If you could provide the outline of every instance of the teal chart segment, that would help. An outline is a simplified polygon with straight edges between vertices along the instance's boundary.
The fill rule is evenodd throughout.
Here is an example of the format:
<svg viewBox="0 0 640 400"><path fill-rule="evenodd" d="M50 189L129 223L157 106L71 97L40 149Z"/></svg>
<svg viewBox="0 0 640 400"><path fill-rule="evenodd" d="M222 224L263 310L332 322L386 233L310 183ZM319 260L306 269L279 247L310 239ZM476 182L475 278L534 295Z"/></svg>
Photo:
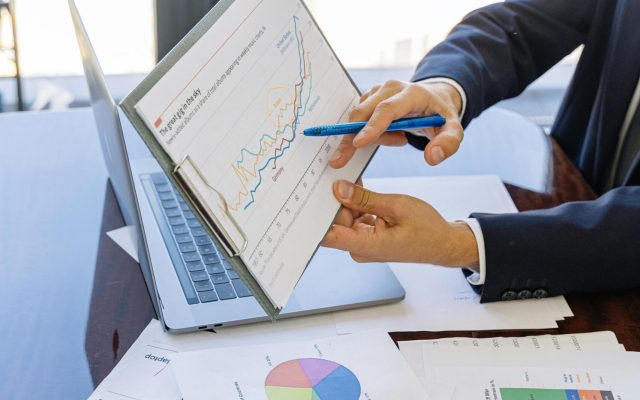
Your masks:
<svg viewBox="0 0 640 400"><path fill-rule="evenodd" d="M265 390L269 400L356 400L360 398L361 390L360 382L354 373L345 366L329 360L314 358L307 358L287 361L280 364L270 371L265 381Z"/></svg>

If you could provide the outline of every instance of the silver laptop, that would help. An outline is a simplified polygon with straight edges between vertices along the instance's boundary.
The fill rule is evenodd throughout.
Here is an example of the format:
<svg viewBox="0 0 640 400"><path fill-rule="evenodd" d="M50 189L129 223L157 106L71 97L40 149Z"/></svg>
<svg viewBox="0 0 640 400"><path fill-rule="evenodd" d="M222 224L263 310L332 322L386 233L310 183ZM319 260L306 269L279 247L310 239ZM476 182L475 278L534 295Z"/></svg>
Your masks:
<svg viewBox="0 0 640 400"><path fill-rule="evenodd" d="M68 0L91 97L91 101L102 150L112 185L126 224L136 228L141 268L158 316L168 331L176 333L250 323L269 319L254 298L226 261L223 252L214 246L186 203L165 176L125 117L121 119L119 110L107 87L104 76L73 0ZM356 264L346 253L321 248L316 254L297 285L295 291L280 317L284 318L399 301L404 298L404 290L386 264Z"/></svg>

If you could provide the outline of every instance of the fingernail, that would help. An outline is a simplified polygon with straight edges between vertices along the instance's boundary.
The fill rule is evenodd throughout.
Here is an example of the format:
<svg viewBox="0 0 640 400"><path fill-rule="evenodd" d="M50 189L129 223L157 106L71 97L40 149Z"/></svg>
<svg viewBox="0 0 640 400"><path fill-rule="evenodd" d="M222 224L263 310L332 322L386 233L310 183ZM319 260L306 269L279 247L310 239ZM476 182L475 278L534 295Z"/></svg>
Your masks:
<svg viewBox="0 0 640 400"><path fill-rule="evenodd" d="M338 193L340 197L347 200L352 198L354 191L354 185L351 183L343 180L338 182Z"/></svg>
<svg viewBox="0 0 640 400"><path fill-rule="evenodd" d="M342 153L338 150L336 150L331 158L330 162L333 162L338 160L342 157Z"/></svg>
<svg viewBox="0 0 640 400"><path fill-rule="evenodd" d="M431 151L431 155L434 162L437 164L441 163L445 158L445 156L444 152L441 147L434 147Z"/></svg>

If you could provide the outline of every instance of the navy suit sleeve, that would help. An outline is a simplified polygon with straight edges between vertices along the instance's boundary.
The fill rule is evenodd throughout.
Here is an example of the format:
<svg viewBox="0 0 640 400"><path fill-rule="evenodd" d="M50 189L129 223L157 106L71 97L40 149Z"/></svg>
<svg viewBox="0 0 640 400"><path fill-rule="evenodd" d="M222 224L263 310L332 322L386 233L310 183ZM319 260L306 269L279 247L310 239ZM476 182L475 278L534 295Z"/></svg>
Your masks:
<svg viewBox="0 0 640 400"><path fill-rule="evenodd" d="M451 78L463 87L467 96L467 108L462 122L464 127L485 109L503 99L513 97L522 92L529 84L585 41L596 9L597 0L513 0L484 7L469 14L452 30L447 39L431 50L420 63L412 80L416 81L438 76Z"/></svg>
<svg viewBox="0 0 640 400"><path fill-rule="evenodd" d="M543 289L551 296L574 292L589 292L640 288L640 185L616 188L594 201L567 203L552 209L500 215L473 214L480 224L484 236L487 272L481 298L483 302L500 300L506 291L534 290Z"/></svg>

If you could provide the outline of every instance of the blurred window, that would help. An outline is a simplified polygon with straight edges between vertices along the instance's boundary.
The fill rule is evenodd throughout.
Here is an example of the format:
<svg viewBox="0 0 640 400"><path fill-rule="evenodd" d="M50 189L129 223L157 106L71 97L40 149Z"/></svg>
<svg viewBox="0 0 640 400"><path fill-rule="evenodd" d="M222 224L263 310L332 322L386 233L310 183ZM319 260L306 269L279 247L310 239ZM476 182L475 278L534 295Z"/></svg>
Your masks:
<svg viewBox="0 0 640 400"><path fill-rule="evenodd" d="M106 74L121 74L148 72L153 66L155 57L153 0L111 0L107 1L85 0L75 0ZM67 0L16 0L16 24L20 50L21 73L25 76L47 76L78 75L82 73L77 46L70 17Z"/></svg>

